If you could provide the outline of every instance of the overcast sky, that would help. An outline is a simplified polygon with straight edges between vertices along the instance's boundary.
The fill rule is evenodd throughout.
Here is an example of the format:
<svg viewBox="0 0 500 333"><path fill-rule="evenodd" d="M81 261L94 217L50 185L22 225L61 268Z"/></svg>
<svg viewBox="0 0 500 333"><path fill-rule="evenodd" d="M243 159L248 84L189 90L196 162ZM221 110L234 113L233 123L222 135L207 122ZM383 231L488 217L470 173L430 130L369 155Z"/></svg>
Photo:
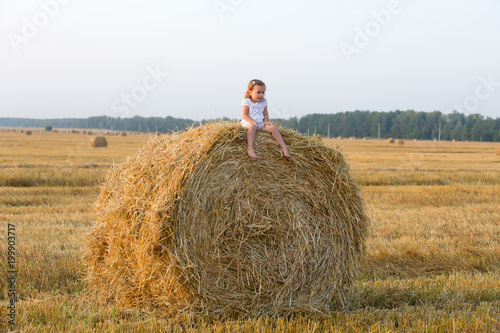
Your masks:
<svg viewBox="0 0 500 333"><path fill-rule="evenodd" d="M384 111L413 109L419 111L439 110L448 113L455 109L467 114L478 113L495 118L500 116L500 1L496 0L399 0L310 1L222 0L162 1L158 0L83 0L0 0L0 117L61 118L108 115L113 117L152 116L189 118L195 120L218 117L241 118L241 103L249 79L258 78L266 83L271 118L285 118L313 113L331 113L356 110Z"/></svg>

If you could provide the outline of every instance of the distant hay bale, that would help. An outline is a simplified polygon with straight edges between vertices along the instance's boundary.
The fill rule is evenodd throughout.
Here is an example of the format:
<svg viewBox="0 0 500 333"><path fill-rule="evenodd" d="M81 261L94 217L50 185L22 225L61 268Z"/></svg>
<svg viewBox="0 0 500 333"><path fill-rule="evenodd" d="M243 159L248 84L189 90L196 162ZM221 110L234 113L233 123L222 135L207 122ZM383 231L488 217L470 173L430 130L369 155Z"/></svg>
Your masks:
<svg viewBox="0 0 500 333"><path fill-rule="evenodd" d="M404 145L405 143L406 142L402 139L398 140L397 144L398 142L398 145Z"/></svg>
<svg viewBox="0 0 500 333"><path fill-rule="evenodd" d="M26 135L32 135L32 131L31 130L27 130L26 133Z"/></svg>
<svg viewBox="0 0 500 333"><path fill-rule="evenodd" d="M344 138L342 136L338 136L337 138L338 140L342 140Z"/></svg>
<svg viewBox="0 0 500 333"><path fill-rule="evenodd" d="M368 139L365 137L362 139L365 141Z"/></svg>
<svg viewBox="0 0 500 333"><path fill-rule="evenodd" d="M212 314L228 313L245 316L307 312L329 311L332 303L342 299L345 290L353 281L356 268L363 255L368 221L358 189L349 174L349 167L339 150L323 144L319 138L305 136L288 129L280 130L292 156L290 160L281 156L279 148L272 136L258 131L254 146L260 159L253 160L246 154L246 131L237 123L213 123L170 135L151 136L147 144L122 164L110 170L95 206L96 221L88 238L85 257L88 283L100 297L130 306L160 306L170 311L191 310Z"/></svg>
<svg viewBox="0 0 500 333"><path fill-rule="evenodd" d="M19 133L24 133L24 131L25 130L21 129L20 128Z"/></svg>
<svg viewBox="0 0 500 333"><path fill-rule="evenodd" d="M417 142L419 140L415 138L415 139L412 140L415 142Z"/></svg>
<svg viewBox="0 0 500 333"><path fill-rule="evenodd" d="M93 148L103 147L107 147L107 141L105 137L103 136L94 136L96 137L91 137L89 141L89 146Z"/></svg>
<svg viewBox="0 0 500 333"><path fill-rule="evenodd" d="M455 143L456 141L454 138L452 142Z"/></svg>
<svg viewBox="0 0 500 333"><path fill-rule="evenodd" d="M84 129L82 132L82 135L86 135L87 133L86 129L85 131Z"/></svg>
<svg viewBox="0 0 500 333"><path fill-rule="evenodd" d="M123 131L123 133L122 131L120 135L124 137L127 136L127 133Z"/></svg>
<svg viewBox="0 0 500 333"><path fill-rule="evenodd" d="M395 140L392 138L390 138L386 141L389 143L395 143Z"/></svg>
<svg viewBox="0 0 500 333"><path fill-rule="evenodd" d="M437 139L433 139L433 142L437 142Z"/></svg>
<svg viewBox="0 0 500 333"><path fill-rule="evenodd" d="M51 131L52 133L56 133L59 131L55 129L52 129Z"/></svg>
<svg viewBox="0 0 500 333"><path fill-rule="evenodd" d="M87 134L88 135L93 135L93 132L92 131L88 131Z"/></svg>

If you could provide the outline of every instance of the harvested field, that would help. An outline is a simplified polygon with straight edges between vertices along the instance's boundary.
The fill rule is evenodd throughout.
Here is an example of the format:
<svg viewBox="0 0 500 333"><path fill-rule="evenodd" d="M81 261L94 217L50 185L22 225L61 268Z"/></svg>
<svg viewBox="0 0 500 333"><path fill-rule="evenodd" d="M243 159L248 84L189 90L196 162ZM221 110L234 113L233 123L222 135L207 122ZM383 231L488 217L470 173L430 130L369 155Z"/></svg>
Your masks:
<svg viewBox="0 0 500 333"><path fill-rule="evenodd" d="M343 304L333 307L330 314L277 317L261 316L246 319L200 316L193 313L169 314L157 308L125 308L113 302L96 301L96 297L85 281L85 267L81 259L85 252L84 240L95 222L92 211L109 168L125 161L149 140L148 135L108 136L109 146L106 150L88 148L88 137L80 135L44 132L29 136L10 131L0 132L0 207L5 224L15 224L18 248L16 254L18 273L16 283L19 300L16 304L17 322L15 330L25 332L140 331L207 332L279 332L366 331L494 332L499 330L500 304L500 212L497 201L500 194L499 158L494 152L499 143L461 142L406 141L404 146L390 145L384 140L324 140L328 144L339 146L349 164L352 177L360 185L362 198L367 202L366 212L371 221L366 240L366 257L352 286L347 290ZM6 279L3 274L1 316L7 317L8 293ZM1 246L0 254L3 258L7 257L7 246ZM0 241L6 245L7 232L3 232ZM7 331L5 319L0 324L2 330Z"/></svg>

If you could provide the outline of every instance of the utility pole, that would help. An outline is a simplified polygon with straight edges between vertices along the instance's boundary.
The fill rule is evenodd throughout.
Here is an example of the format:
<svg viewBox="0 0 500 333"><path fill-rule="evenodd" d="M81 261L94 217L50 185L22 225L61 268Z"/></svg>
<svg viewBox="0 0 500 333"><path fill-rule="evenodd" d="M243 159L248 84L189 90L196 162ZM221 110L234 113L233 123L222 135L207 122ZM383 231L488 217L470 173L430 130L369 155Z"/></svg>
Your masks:
<svg viewBox="0 0 500 333"><path fill-rule="evenodd" d="M328 123L328 127L327 134L328 140L330 137L330 123Z"/></svg>
<svg viewBox="0 0 500 333"><path fill-rule="evenodd" d="M441 137L441 122L439 122L439 130L438 141L440 141Z"/></svg>
<svg viewBox="0 0 500 333"><path fill-rule="evenodd" d="M380 121L378 124L378 139L380 139L380 132L381 128L380 125Z"/></svg>

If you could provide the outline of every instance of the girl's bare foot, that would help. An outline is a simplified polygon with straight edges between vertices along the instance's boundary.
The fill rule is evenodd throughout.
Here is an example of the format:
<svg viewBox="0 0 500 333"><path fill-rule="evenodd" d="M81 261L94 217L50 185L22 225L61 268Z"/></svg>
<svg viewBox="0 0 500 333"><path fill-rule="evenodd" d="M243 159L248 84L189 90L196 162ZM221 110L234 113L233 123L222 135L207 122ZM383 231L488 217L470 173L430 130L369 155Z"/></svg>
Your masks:
<svg viewBox="0 0 500 333"><path fill-rule="evenodd" d="M250 157L254 159L257 159L258 157L255 153L253 149L247 149L247 152Z"/></svg>
<svg viewBox="0 0 500 333"><path fill-rule="evenodd" d="M281 150L282 152L285 157L290 158L291 156L288 151L286 147L285 148L281 148Z"/></svg>

